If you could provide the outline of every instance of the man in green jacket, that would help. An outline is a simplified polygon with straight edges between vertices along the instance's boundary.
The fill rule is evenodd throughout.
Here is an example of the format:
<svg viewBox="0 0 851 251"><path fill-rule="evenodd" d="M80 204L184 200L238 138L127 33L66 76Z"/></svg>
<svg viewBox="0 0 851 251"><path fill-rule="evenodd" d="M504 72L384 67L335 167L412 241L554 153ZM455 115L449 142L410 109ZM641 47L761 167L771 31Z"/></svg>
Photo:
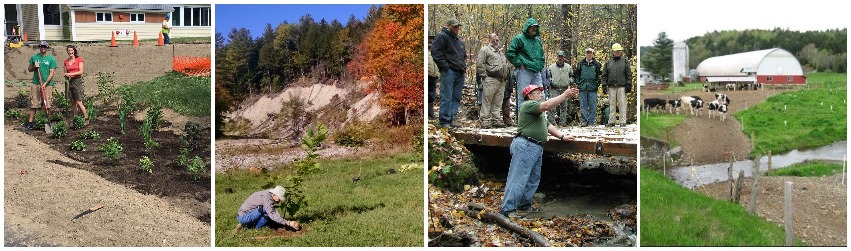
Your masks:
<svg viewBox="0 0 851 251"><path fill-rule="evenodd" d="M615 125L615 119L616 117L614 108L617 103L617 110L619 115L619 125L622 126L626 125L626 115L627 111L626 92L625 90L627 86L631 86L632 75L629 62L626 58L622 56L623 47L618 43L612 44L612 58L607 61L603 69L602 78L605 86L608 90L610 111L607 125L611 127Z"/></svg>
<svg viewBox="0 0 851 251"><path fill-rule="evenodd" d="M600 82L601 69L601 65L594 56L594 50L588 47L585 51L585 58L577 62L574 75L577 79L579 90L580 109L582 117L582 125L583 127L595 125L596 117L597 95Z"/></svg>
<svg viewBox="0 0 851 251"><path fill-rule="evenodd" d="M542 42L539 38L540 30L538 22L532 18L528 18L521 33L513 38L506 53L506 57L509 62L514 65L517 76L517 86L516 90L524 90L525 87L534 84L542 87L543 83L541 71L545 66ZM516 103L518 109L522 103L526 99L518 92Z"/></svg>

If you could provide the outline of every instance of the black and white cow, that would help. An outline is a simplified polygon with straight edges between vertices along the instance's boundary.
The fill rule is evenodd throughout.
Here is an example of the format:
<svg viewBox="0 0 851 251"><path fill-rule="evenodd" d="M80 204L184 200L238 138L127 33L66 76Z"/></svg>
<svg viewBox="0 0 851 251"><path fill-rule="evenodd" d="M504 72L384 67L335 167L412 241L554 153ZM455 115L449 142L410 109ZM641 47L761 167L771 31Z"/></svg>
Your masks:
<svg viewBox="0 0 851 251"><path fill-rule="evenodd" d="M679 100L681 104L684 104L690 106L690 111L691 115L695 116L695 114L696 109L698 113L701 113L699 109L703 107L703 102L701 98L697 96L681 96ZM692 102L694 101L700 101L698 102Z"/></svg>
<svg viewBox="0 0 851 251"><path fill-rule="evenodd" d="M735 90L736 86L737 85L730 83L732 84L726 84L725 87L728 91L732 91Z"/></svg>
<svg viewBox="0 0 851 251"><path fill-rule="evenodd" d="M702 110L701 109L703 106L703 101L699 99L695 99L690 102L692 115L695 116L699 116L702 114Z"/></svg>
<svg viewBox="0 0 851 251"><path fill-rule="evenodd" d="M721 101L720 103L719 100L713 100L713 101L708 103L707 106L707 107L709 111L709 118L713 118L717 111L721 105Z"/></svg>
<svg viewBox="0 0 851 251"><path fill-rule="evenodd" d="M681 101L678 99L674 99L672 100L668 100L669 107L668 109L670 114L672 114L674 113L674 109L676 110L676 114L679 114L679 110L682 105Z"/></svg>
<svg viewBox="0 0 851 251"><path fill-rule="evenodd" d="M730 104L730 100L731 101L727 95L725 94L720 93L716 93L715 95L715 99L721 103L726 104Z"/></svg>
<svg viewBox="0 0 851 251"><path fill-rule="evenodd" d="M728 105L726 104L721 104L717 110L720 116L720 120L723 121L725 121L728 109Z"/></svg>
<svg viewBox="0 0 851 251"><path fill-rule="evenodd" d="M649 109L654 109L654 111L664 110L666 106L666 101L662 99L658 98L646 98L648 99L644 99L644 108L647 113L651 110Z"/></svg>

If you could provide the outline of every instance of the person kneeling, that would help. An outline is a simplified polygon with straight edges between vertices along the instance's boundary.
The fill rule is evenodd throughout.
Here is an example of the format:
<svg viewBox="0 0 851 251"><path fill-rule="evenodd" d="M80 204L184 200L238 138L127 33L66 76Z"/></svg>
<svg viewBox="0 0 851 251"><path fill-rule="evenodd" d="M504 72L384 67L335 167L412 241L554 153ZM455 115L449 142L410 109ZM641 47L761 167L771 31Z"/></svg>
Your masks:
<svg viewBox="0 0 851 251"><path fill-rule="evenodd" d="M287 226L297 231L301 228L300 224L296 221L289 221L280 216L274 206L282 201L286 193L286 189L281 186L277 186L269 190L264 190L256 192L250 196L241 206L237 214L236 218L240 225L239 228L250 228L259 229L265 226L272 228L279 228Z"/></svg>

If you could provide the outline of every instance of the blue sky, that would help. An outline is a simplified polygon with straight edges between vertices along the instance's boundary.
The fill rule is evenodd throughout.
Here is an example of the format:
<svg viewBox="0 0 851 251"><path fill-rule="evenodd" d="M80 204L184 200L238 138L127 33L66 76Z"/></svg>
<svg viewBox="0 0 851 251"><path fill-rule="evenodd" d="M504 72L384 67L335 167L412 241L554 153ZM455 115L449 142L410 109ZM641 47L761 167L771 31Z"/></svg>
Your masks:
<svg viewBox="0 0 851 251"><path fill-rule="evenodd" d="M233 28L246 28L250 30L252 37L256 38L260 36L263 32L267 23L272 24L273 28L284 21L291 23L297 23L302 16L309 13L317 22L324 18L330 23L334 19L345 25L351 15L355 15L357 19L364 20L371 5L330 5L326 4L316 5L290 5L286 4L270 5L251 4L243 5L221 4L215 4L215 22L216 32L220 32L223 36L227 36Z"/></svg>

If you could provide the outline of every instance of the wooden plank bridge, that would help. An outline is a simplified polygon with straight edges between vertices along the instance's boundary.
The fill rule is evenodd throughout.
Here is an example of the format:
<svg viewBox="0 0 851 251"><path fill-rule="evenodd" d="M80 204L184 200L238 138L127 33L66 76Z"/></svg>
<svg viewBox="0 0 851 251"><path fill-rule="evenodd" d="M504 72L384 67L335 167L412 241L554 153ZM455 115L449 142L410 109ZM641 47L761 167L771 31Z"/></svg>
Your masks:
<svg viewBox="0 0 851 251"><path fill-rule="evenodd" d="M550 136L548 141L544 145L544 151L593 154L619 156L632 157L637 157L637 147L639 140L638 125L629 125L625 127L573 127L559 128L560 131L574 137L574 141L562 141L554 137ZM454 137L465 144L472 145L494 146L501 147L509 147L516 133L517 128L513 127L489 129L485 129L469 127L460 127L449 131Z"/></svg>

